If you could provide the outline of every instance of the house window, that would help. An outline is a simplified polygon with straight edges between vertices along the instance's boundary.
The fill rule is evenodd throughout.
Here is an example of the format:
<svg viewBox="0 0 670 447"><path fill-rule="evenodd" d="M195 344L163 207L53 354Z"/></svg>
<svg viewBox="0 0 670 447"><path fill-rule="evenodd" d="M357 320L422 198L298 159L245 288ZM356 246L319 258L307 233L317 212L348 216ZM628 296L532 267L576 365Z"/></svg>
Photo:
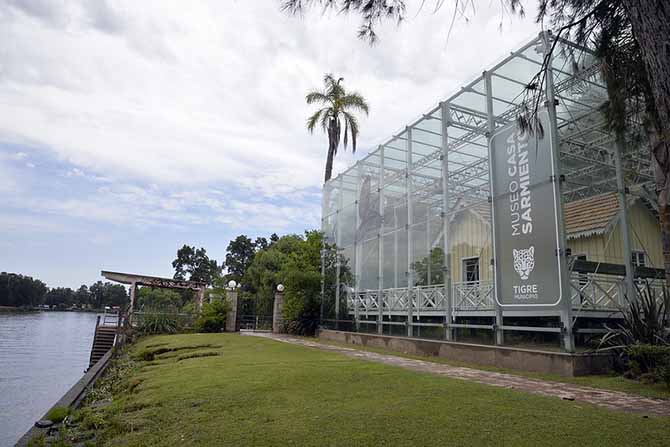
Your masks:
<svg viewBox="0 0 670 447"><path fill-rule="evenodd" d="M471 258L463 258L462 262L463 268L463 281L470 282L479 281L479 257L473 257Z"/></svg>
<svg viewBox="0 0 670 447"><path fill-rule="evenodd" d="M640 251L633 251L631 255L632 255L632 264L637 267L642 267L646 266L646 257L644 252Z"/></svg>

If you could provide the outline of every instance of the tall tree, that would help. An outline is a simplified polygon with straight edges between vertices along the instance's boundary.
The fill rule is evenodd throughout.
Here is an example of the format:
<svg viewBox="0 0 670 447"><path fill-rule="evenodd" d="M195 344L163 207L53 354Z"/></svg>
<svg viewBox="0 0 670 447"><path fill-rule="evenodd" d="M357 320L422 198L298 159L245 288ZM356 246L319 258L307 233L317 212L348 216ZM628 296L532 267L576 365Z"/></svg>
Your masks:
<svg viewBox="0 0 670 447"><path fill-rule="evenodd" d="M356 143L359 132L359 125L354 112L369 113L369 107L362 95L356 92L348 93L342 84L343 78L335 79L332 74L325 74L324 79L324 90L311 90L306 96L306 102L310 105L315 104L322 107L309 117L307 121L307 130L312 133L318 124L328 136L328 148L325 171L324 182L328 181L332 175L333 160L337 153L342 138L345 149L350 138L352 143L352 152L356 152Z"/></svg>
<svg viewBox="0 0 670 447"><path fill-rule="evenodd" d="M216 260L212 260L208 257L204 248L197 249L191 246L183 245L183 247L177 251L177 257L171 264L175 270L174 279L181 280L187 280L201 282L211 286L213 280L220 274L221 269Z"/></svg>
<svg viewBox="0 0 670 447"><path fill-rule="evenodd" d="M244 274L254 258L258 241L255 244L250 238L245 235L239 235L229 243L225 260L226 274L226 281L234 280L239 284L243 278Z"/></svg>

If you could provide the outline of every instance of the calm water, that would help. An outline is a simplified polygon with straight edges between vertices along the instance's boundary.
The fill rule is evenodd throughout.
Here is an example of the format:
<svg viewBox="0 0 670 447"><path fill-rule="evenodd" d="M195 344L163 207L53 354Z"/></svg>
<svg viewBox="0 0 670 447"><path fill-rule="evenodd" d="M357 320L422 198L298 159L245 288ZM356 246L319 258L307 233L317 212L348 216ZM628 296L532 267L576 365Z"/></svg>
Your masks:
<svg viewBox="0 0 670 447"><path fill-rule="evenodd" d="M0 313L0 447L11 446L75 383L80 379L87 368L95 325L96 313L61 312L18 313Z"/></svg>

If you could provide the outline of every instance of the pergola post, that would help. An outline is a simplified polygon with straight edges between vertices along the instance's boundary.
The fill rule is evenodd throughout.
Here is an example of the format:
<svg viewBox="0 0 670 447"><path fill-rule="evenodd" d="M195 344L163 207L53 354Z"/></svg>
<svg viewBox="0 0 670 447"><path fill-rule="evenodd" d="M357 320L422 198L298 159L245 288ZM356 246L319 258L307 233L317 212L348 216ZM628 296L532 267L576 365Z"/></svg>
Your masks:
<svg viewBox="0 0 670 447"><path fill-rule="evenodd" d="M441 114L442 175L442 217L443 249L444 253L443 258L443 273L445 313L444 319L445 331L445 339L449 341L453 338L452 326L453 320L453 303L451 283L451 262L449 216L449 193L448 130L450 123L450 118L449 103L445 101L440 104Z"/></svg>
<svg viewBox="0 0 670 447"><path fill-rule="evenodd" d="M412 264L411 266L412 250L411 230L412 220L412 210L411 203L412 197L411 193L412 177L412 131L411 127L406 127L406 171L405 175L407 220L406 225L406 233L407 243L406 245L407 255L407 334L409 337L413 336L413 298L414 292L413 285Z"/></svg>
<svg viewBox="0 0 670 447"><path fill-rule="evenodd" d="M198 312L201 313L203 308L205 291L205 287L200 287L202 288L198 289L196 299L197 297L197 304Z"/></svg>
<svg viewBox="0 0 670 447"><path fill-rule="evenodd" d="M553 79L553 63L551 51L553 37L550 32L545 31L540 34L543 44L546 61L545 73L546 83L546 105L549 117L549 134L552 145L551 149L554 167L554 177L551 181L556 182L556 195L555 200L559 205L557 209L557 216L559 237L558 238L559 245L557 254L561 268L562 276L561 280L563 292L560 305L560 317L562 325L562 344L565 351L574 352L574 341L569 273L567 266L566 240L563 208L562 203L560 163L560 142L557 125L557 115L556 110L557 100L555 95Z"/></svg>
<svg viewBox="0 0 670 447"><path fill-rule="evenodd" d="M130 285L130 303L128 313L129 320L134 312L134 308L136 299L137 289L137 284L138 283L134 282Z"/></svg>
<svg viewBox="0 0 670 447"><path fill-rule="evenodd" d="M486 103L488 124L487 127L487 139L489 147L491 147L491 140L495 131L495 118L493 108L492 80L490 71L485 71L483 75L486 91ZM504 323L503 310L495 296L493 300L495 309L495 340L496 344L501 345L504 343L504 334L503 327ZM494 293L497 294L497 285L494 280ZM491 227L491 234L495 231L493 227Z"/></svg>
<svg viewBox="0 0 670 447"><path fill-rule="evenodd" d="M384 284L383 273L383 265L384 254L383 245L384 223L384 146L379 146L380 161L379 165L378 196L379 201L378 206L378 211L380 218L380 224L378 230L378 289L377 302L378 306L377 325L377 331L381 336L383 333L383 322L384 292L383 288Z"/></svg>

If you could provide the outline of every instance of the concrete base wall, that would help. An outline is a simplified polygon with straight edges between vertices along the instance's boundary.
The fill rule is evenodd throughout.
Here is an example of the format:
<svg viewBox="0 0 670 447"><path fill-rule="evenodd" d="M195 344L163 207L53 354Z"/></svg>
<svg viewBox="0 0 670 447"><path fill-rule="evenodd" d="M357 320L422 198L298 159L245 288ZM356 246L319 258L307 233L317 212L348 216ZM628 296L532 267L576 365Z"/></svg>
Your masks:
<svg viewBox="0 0 670 447"><path fill-rule="evenodd" d="M321 330L318 337L322 340L329 340L345 343L386 349L412 355L443 357L449 359L470 364L533 372L571 377L606 373L611 370L612 359L610 355L594 353L574 354L505 347L401 337L397 337L329 330Z"/></svg>

